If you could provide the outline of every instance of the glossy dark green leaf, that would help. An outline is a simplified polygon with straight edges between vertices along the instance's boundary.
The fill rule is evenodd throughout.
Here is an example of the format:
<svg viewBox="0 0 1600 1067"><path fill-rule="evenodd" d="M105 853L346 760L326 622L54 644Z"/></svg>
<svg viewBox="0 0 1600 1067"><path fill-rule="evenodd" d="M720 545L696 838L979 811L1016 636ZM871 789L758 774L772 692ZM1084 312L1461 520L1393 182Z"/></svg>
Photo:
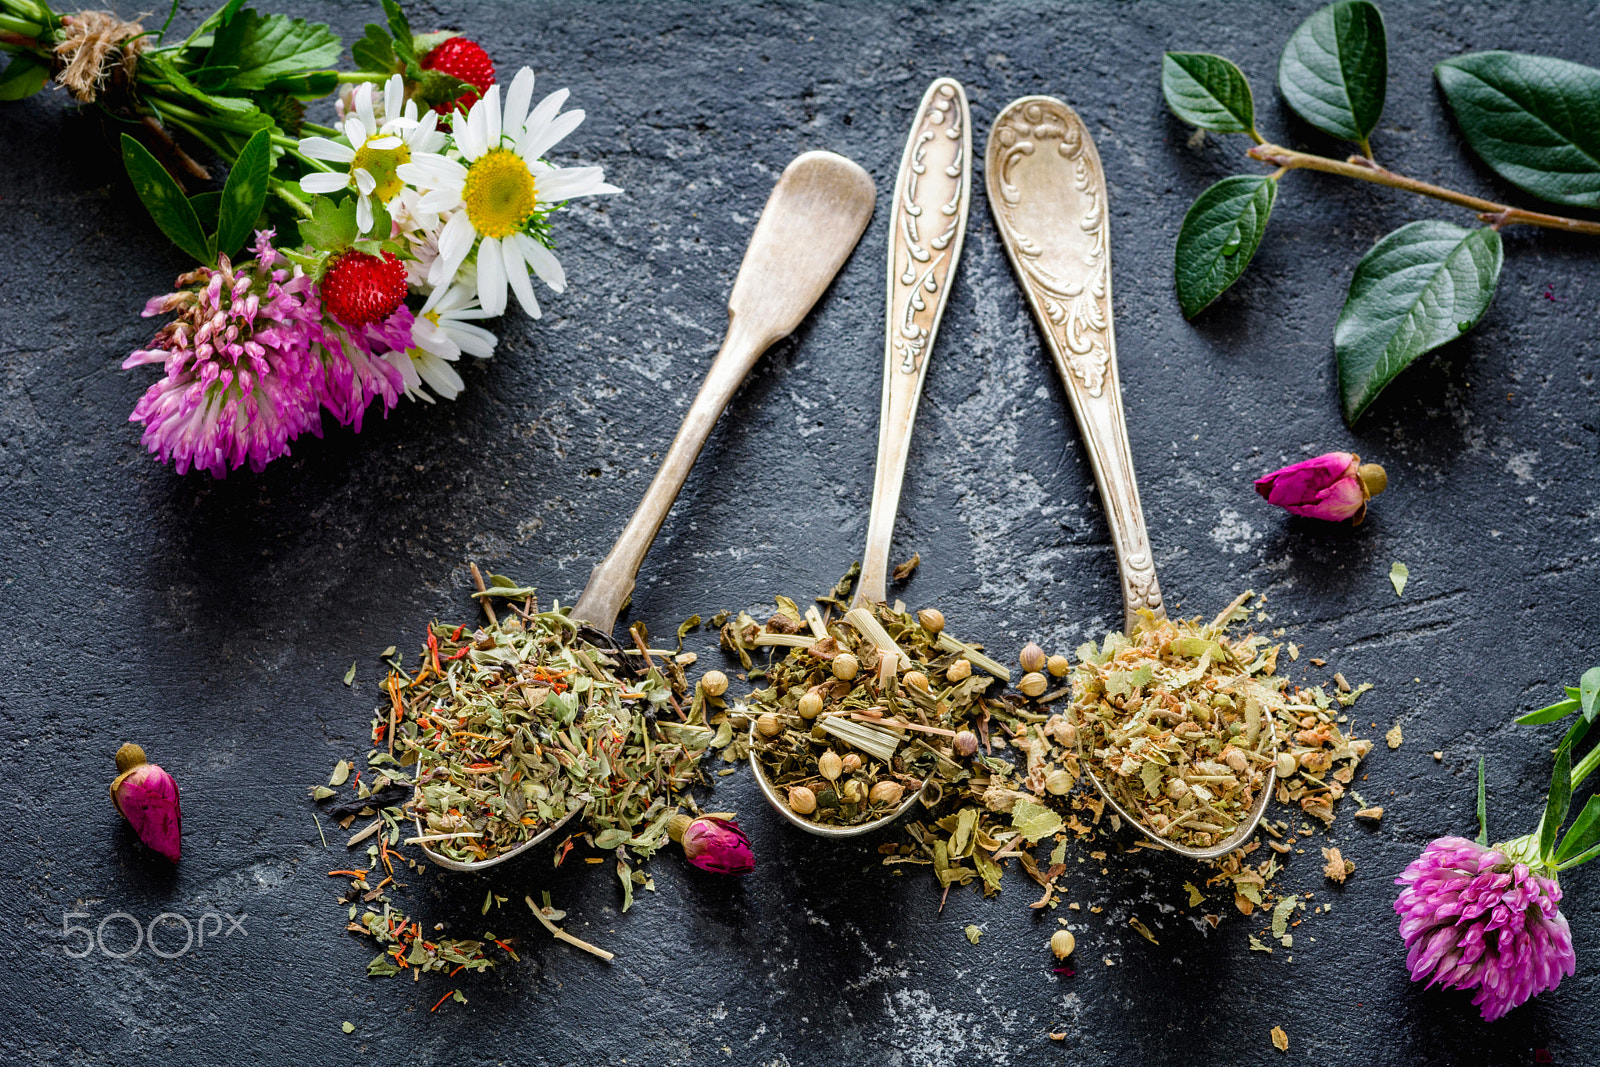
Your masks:
<svg viewBox="0 0 1600 1067"><path fill-rule="evenodd" d="M1580 702L1576 699L1567 699L1540 709L1523 714L1515 719L1516 723L1526 725L1538 725L1557 721L1580 709Z"/></svg>
<svg viewBox="0 0 1600 1067"><path fill-rule="evenodd" d="M1600 844L1600 794L1590 797L1561 843L1556 853L1557 863L1567 861Z"/></svg>
<svg viewBox="0 0 1600 1067"><path fill-rule="evenodd" d="M1240 69L1226 58L1212 54L1167 52L1163 58L1162 87L1167 104L1181 120L1195 126L1220 133L1250 133L1254 128L1253 98L1248 82Z"/></svg>
<svg viewBox="0 0 1600 1067"><path fill-rule="evenodd" d="M1475 326L1492 301L1504 254L1499 233L1487 228L1468 230L1440 221L1420 221L1404 226L1381 239L1358 265L1334 332L1342 403L1346 420L1353 423L1373 402L1384 387L1419 356L1450 341Z"/></svg>
<svg viewBox="0 0 1600 1067"><path fill-rule="evenodd" d="M271 167L270 133L261 129L250 138L231 169L222 192L215 243L218 253L232 257L248 239L260 215L266 199Z"/></svg>
<svg viewBox="0 0 1600 1067"><path fill-rule="evenodd" d="M1540 856L1547 857L1552 854L1556 837L1569 812L1572 791L1570 749L1564 744L1558 751L1545 811L1541 825Z"/></svg>
<svg viewBox="0 0 1600 1067"><path fill-rule="evenodd" d="M0 75L0 101L13 101L25 98L41 90L48 79L50 69L30 55L20 53L13 56Z"/></svg>
<svg viewBox="0 0 1600 1067"><path fill-rule="evenodd" d="M1175 254L1175 281L1181 309L1185 317L1193 318L1235 282L1255 254L1265 230L1275 200L1277 181L1267 176L1235 176L1220 181L1201 194L1187 212L1177 240Z"/></svg>
<svg viewBox="0 0 1600 1067"><path fill-rule="evenodd" d="M1500 176L1537 197L1564 205L1600 207L1600 70L1555 58L1497 51L1465 55L1444 61L1435 68L1436 76L1470 146Z"/></svg>
<svg viewBox="0 0 1600 1067"><path fill-rule="evenodd" d="M135 190L158 227L183 251L202 263L211 263L215 259L194 208L181 188L149 151L130 135L123 134L121 140L123 161Z"/></svg>
<svg viewBox="0 0 1600 1067"><path fill-rule="evenodd" d="M1387 53L1384 23L1378 8L1366 0L1341 0L1315 12L1293 32L1279 60L1279 87L1289 105L1308 123L1336 137L1364 143L1381 116L1385 99L1387 72Z"/></svg>

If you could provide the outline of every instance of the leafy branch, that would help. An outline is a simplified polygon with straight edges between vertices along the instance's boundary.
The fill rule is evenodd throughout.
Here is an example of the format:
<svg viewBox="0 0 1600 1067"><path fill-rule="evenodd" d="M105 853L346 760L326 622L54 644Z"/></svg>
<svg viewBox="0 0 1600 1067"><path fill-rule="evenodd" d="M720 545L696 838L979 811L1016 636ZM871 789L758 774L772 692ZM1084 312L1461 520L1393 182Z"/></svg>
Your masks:
<svg viewBox="0 0 1600 1067"><path fill-rule="evenodd" d="M1266 142L1256 127L1253 93L1243 71L1224 57L1200 53L1166 53L1161 83L1168 105L1180 119L1207 131L1250 135L1249 158L1276 168L1271 174L1227 177L1200 195L1186 215L1175 248L1175 282L1184 316L1197 316L1240 277L1261 243L1277 197L1278 182L1294 170L1315 170L1437 199L1475 212L1483 228L1467 229L1443 222L1414 222L1384 237L1358 264L1334 337L1345 420L1353 423L1369 408L1383 388L1417 358L1474 327L1487 309L1496 288L1503 256L1499 230L1517 224L1600 237L1600 222L1549 214L1500 203L1398 174L1377 162L1370 140L1383 110L1387 76L1386 32L1380 10L1368 0L1340 0L1315 12L1292 34L1279 60L1278 87L1288 105L1311 125L1360 149L1343 161ZM1502 179L1543 200L1569 206L1600 208L1600 70L1546 57L1492 51L1461 56L1439 63L1434 72L1467 143Z"/></svg>

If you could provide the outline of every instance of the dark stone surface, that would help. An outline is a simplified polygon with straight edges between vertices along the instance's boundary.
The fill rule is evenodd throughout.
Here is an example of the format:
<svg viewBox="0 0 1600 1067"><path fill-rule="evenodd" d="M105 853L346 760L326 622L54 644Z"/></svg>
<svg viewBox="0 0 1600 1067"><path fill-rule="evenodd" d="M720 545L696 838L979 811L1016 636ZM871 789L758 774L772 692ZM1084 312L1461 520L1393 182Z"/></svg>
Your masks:
<svg viewBox="0 0 1600 1067"><path fill-rule="evenodd" d="M1565 879L1580 973L1494 1026L1481 1023L1466 996L1412 986L1394 930L1392 877L1432 835L1473 832L1473 769L1487 753L1494 833L1509 837L1535 822L1555 731L1508 725L1597 660L1600 512L1596 245L1547 233L1510 231L1500 292L1479 330L1408 371L1353 432L1338 416L1330 335L1354 263L1376 237L1413 218L1469 218L1445 206L1304 173L1286 180L1270 235L1246 278L1193 326L1181 319L1171 287L1171 247L1187 203L1213 179L1248 170L1240 137L1192 147L1158 94L1158 55L1166 48L1228 52L1253 78L1264 133L1287 143L1341 151L1286 113L1272 86L1279 47L1312 5L552 3L414 7L417 26L460 26L495 55L504 79L525 62L590 115L561 158L600 163L628 195L568 211L558 227L571 286L538 324L508 316L498 357L466 369L467 395L303 441L260 476L178 478L145 455L124 416L152 375L117 366L152 330L136 312L183 267L135 202L98 124L51 94L0 108L0 662L7 943L0 1036L11 1054L39 1063L987 1064L1276 1063L1267 1030L1287 1029L1291 1060L1330 1064L1593 1062L1600 1045L1600 871ZM650 865L657 887L624 916L610 869L538 856L483 877L421 877L411 889L428 921L522 937L524 960L475 979L366 980L369 945L342 932L339 833L323 851L304 790L360 752L385 645L412 646L428 618L469 619L464 561L472 558L570 600L641 494L715 347L747 234L778 171L799 150L828 147L860 161L886 190L923 85L943 73L967 84L979 135L1010 98L1045 91L1072 102L1095 132L1111 186L1116 304L1130 431L1164 588L1185 611L1209 613L1247 586L1270 593L1271 624L1354 679L1378 683L1354 710L1370 737L1402 722L1405 746L1376 748L1358 788L1389 811L1379 829L1343 816L1329 836L1358 867L1342 889L1324 883L1314 837L1280 882L1334 904L1270 957L1247 951L1248 921L1213 892L1205 908L1176 910L1193 867L1149 852L1072 865L1067 894L1084 912L1030 913L1033 889L1013 873L997 901L955 890L946 905L921 871L896 879L871 850L812 841L769 817L745 771L716 781L713 806L740 810L761 862L740 882L701 874L667 853ZM1033 638L1061 650L1120 621L1111 552L1082 449L978 193L965 258L926 387L896 544L925 563L899 594L1001 650ZM837 283L799 333L764 359L718 428L649 558L632 613L667 633L686 615L823 591L858 553L865 531L880 390L883 211ZM1525 203L1464 152L1429 75L1437 59L1499 47L1600 64L1600 9L1567 0L1530 5L1387 4L1392 76L1376 152L1400 172ZM1338 447L1385 463L1393 486L1358 530L1289 519L1255 498L1249 480L1276 465ZM178 958L67 958L63 915L246 913L244 931ZM176 871L140 847L106 801L113 751L135 738L182 783L188 835ZM517 902L548 889L576 932L618 952L612 966L550 942ZM1044 945L1057 915L1070 915L1079 943L1074 977L1053 976ZM371 11L339 4L335 27L350 41ZM1413 571L1403 600L1385 577L1394 559ZM489 889L512 899L486 921L477 910ZM132 936L118 918L105 928L114 949ZM1135 914L1156 933L1158 948L1128 928ZM470 1003L427 1009L454 986ZM1219 931L1199 923L1200 909L1228 914ZM711 634L687 643L715 663Z"/></svg>

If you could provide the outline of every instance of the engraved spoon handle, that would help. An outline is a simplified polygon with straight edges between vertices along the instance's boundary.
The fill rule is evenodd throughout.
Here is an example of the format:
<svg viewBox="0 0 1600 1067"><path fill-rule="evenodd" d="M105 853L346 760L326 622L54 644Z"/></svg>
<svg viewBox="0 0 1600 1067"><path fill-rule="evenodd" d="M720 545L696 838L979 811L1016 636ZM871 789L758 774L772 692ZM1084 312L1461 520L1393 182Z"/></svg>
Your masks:
<svg viewBox="0 0 1600 1067"><path fill-rule="evenodd" d="M1106 187L1101 162L1089 132L1075 112L1059 99L1025 96L1007 106L994 121L986 148L986 178L989 200L1004 247L1050 349L1083 436L1107 518L1119 567L1125 612L1125 629L1131 633L1138 609L1147 608L1160 618L1165 612L1140 502L1122 404L1114 341Z"/></svg>
<svg viewBox="0 0 1600 1067"><path fill-rule="evenodd" d="M775 342L793 331L828 287L863 233L874 207L876 190L869 174L854 162L830 152L813 151L800 155L785 168L756 225L729 299L729 326L725 340L645 496L608 555L595 567L572 615L609 633L633 589L639 568L719 416L761 354Z"/></svg>
<svg viewBox="0 0 1600 1067"><path fill-rule="evenodd" d="M961 83L947 77L932 82L918 108L902 158L893 198L887 262L887 307L883 389L876 474L862 568L854 605L885 602L892 538L915 417L934 341L962 249L969 207L972 166L970 110Z"/></svg>

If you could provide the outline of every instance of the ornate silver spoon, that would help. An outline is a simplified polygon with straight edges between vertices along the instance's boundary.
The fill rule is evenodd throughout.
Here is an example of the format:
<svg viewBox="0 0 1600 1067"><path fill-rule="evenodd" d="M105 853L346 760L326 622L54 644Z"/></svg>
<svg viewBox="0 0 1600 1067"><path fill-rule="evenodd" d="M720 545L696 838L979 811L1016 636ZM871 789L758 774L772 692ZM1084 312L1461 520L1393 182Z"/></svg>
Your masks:
<svg viewBox="0 0 1600 1067"><path fill-rule="evenodd" d="M1166 616L1137 487L1120 394L1112 314L1109 229L1105 179L1098 153L1086 126L1072 109L1058 99L1031 95L1012 102L996 117L986 148L986 182L990 204L1002 242L1050 350L1078 423L1106 514L1120 574L1127 632L1132 632L1141 608ZM1120 817L1166 848L1197 859L1215 858L1235 849L1255 831L1276 782L1271 768L1245 820L1219 844L1205 849L1188 848L1161 837L1120 805L1086 764L1091 781Z"/></svg>

